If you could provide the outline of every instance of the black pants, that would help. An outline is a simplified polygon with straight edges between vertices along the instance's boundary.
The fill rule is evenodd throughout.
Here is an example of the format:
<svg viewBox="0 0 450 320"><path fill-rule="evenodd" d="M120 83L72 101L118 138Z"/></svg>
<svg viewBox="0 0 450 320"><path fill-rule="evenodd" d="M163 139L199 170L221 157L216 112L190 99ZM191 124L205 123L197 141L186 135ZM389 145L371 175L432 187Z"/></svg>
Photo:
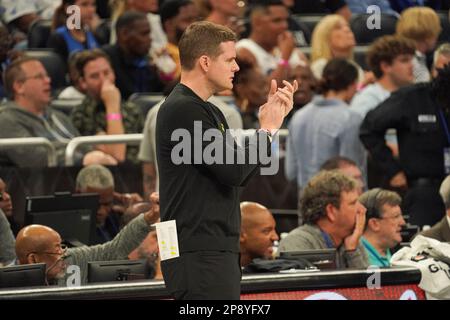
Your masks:
<svg viewBox="0 0 450 320"><path fill-rule="evenodd" d="M409 222L413 225L417 225L421 227L425 225L433 226L434 224L438 222L445 216L446 210L442 199L439 194L440 182L439 180L428 181L425 179L421 179L418 181L408 181L409 188L404 197L402 207L404 214L410 216Z"/></svg>
<svg viewBox="0 0 450 320"><path fill-rule="evenodd" d="M166 287L170 294L177 300L240 300L240 289L241 271L238 253L218 251L199 251L195 252L180 253L180 257L161 262L161 267Z"/></svg>

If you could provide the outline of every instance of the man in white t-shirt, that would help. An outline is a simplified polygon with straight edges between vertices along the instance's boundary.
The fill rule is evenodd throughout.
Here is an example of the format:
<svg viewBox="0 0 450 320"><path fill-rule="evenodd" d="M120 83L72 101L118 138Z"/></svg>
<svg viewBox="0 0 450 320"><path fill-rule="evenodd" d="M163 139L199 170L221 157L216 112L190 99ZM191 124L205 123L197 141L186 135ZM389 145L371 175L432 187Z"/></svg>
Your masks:
<svg viewBox="0 0 450 320"><path fill-rule="evenodd" d="M255 65L259 66L262 72L271 79L276 79L278 83L289 77L289 70L301 64L307 58L296 47L294 37L288 30L288 22L289 12L285 5L280 1L272 1L266 5L262 3L255 6L252 10L250 18L251 20L251 33L249 38L238 41L236 45L237 54L240 59L248 61Z"/></svg>

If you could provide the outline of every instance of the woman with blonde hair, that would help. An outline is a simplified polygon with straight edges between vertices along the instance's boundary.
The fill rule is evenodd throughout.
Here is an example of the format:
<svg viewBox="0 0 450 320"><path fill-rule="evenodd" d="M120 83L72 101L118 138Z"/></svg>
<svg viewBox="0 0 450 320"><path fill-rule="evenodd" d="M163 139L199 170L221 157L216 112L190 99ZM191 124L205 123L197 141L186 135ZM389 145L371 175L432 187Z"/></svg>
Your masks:
<svg viewBox="0 0 450 320"><path fill-rule="evenodd" d="M399 35L414 41L416 50L414 59L413 60L413 70L416 83L431 81L430 72L426 63L426 54L434 49L441 30L440 20L439 17L433 9L426 7L412 7L403 11L397 23L396 32Z"/></svg>
<svg viewBox="0 0 450 320"><path fill-rule="evenodd" d="M353 61L353 49L356 43L354 35L348 23L342 16L336 14L332 14L324 17L316 26L312 35L311 68L315 77L321 80L323 70L328 61L334 58L342 58L352 61L358 69L358 81L361 82L364 80L364 73L360 66Z"/></svg>

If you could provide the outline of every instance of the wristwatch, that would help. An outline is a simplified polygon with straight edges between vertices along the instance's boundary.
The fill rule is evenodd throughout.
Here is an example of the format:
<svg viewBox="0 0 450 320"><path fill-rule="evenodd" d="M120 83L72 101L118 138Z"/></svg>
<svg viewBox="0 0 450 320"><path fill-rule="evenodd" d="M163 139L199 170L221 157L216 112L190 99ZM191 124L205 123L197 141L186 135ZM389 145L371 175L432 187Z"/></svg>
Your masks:
<svg viewBox="0 0 450 320"><path fill-rule="evenodd" d="M272 143L273 137L271 131L267 129L260 129L257 131L261 131L266 133L269 139L270 143Z"/></svg>

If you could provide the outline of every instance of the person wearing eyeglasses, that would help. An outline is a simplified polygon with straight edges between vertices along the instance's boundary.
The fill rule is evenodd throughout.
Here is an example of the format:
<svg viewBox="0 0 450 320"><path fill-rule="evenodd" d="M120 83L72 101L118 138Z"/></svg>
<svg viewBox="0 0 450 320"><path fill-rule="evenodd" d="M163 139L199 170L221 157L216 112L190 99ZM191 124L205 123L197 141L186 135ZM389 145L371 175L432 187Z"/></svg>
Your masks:
<svg viewBox="0 0 450 320"><path fill-rule="evenodd" d="M41 137L46 138L55 146L58 164L62 165L64 161L65 145L73 138L80 135L67 116L49 106L51 98L51 80L44 67L40 61L34 58L26 57L21 57L10 64L6 69L4 74L6 91L10 100L6 107L0 109L0 138L10 138ZM29 147L2 148L0 152L0 164L4 166L35 167L47 167L48 157L45 148L33 146ZM77 154L77 162L92 163L117 164L116 160L110 156L98 150L89 152L87 148Z"/></svg>
<svg viewBox="0 0 450 320"><path fill-rule="evenodd" d="M129 254L145 239L151 230L151 225L157 222L159 218L159 196L155 193L150 196L152 204L150 210L134 219L112 240L101 245L91 246L85 246L67 249L62 243L62 239L58 232L46 226L40 225L30 225L23 228L17 236L15 247L18 264L23 264L46 263L46 279L48 284L61 284L65 278L67 267L74 265L80 267L81 284L87 283L87 270L89 261L108 261L126 259Z"/></svg>
<svg viewBox="0 0 450 320"><path fill-rule="evenodd" d="M310 179L301 192L300 203L300 209L303 224L293 230L280 241L279 250L281 252L325 249L336 249L337 261L337 268L342 269L347 268L366 269L369 265L366 253L360 241L365 223L365 208L359 201L358 182L343 172L336 170L327 171L322 170Z"/></svg>
<svg viewBox="0 0 450 320"><path fill-rule="evenodd" d="M397 193L379 188L375 188L364 193L360 196L359 201L367 208L365 228L361 241L368 256L370 265L381 267L390 267L391 249L398 245L402 240L401 232L402 228L406 223L403 216L400 206L401 202L401 198Z"/></svg>

